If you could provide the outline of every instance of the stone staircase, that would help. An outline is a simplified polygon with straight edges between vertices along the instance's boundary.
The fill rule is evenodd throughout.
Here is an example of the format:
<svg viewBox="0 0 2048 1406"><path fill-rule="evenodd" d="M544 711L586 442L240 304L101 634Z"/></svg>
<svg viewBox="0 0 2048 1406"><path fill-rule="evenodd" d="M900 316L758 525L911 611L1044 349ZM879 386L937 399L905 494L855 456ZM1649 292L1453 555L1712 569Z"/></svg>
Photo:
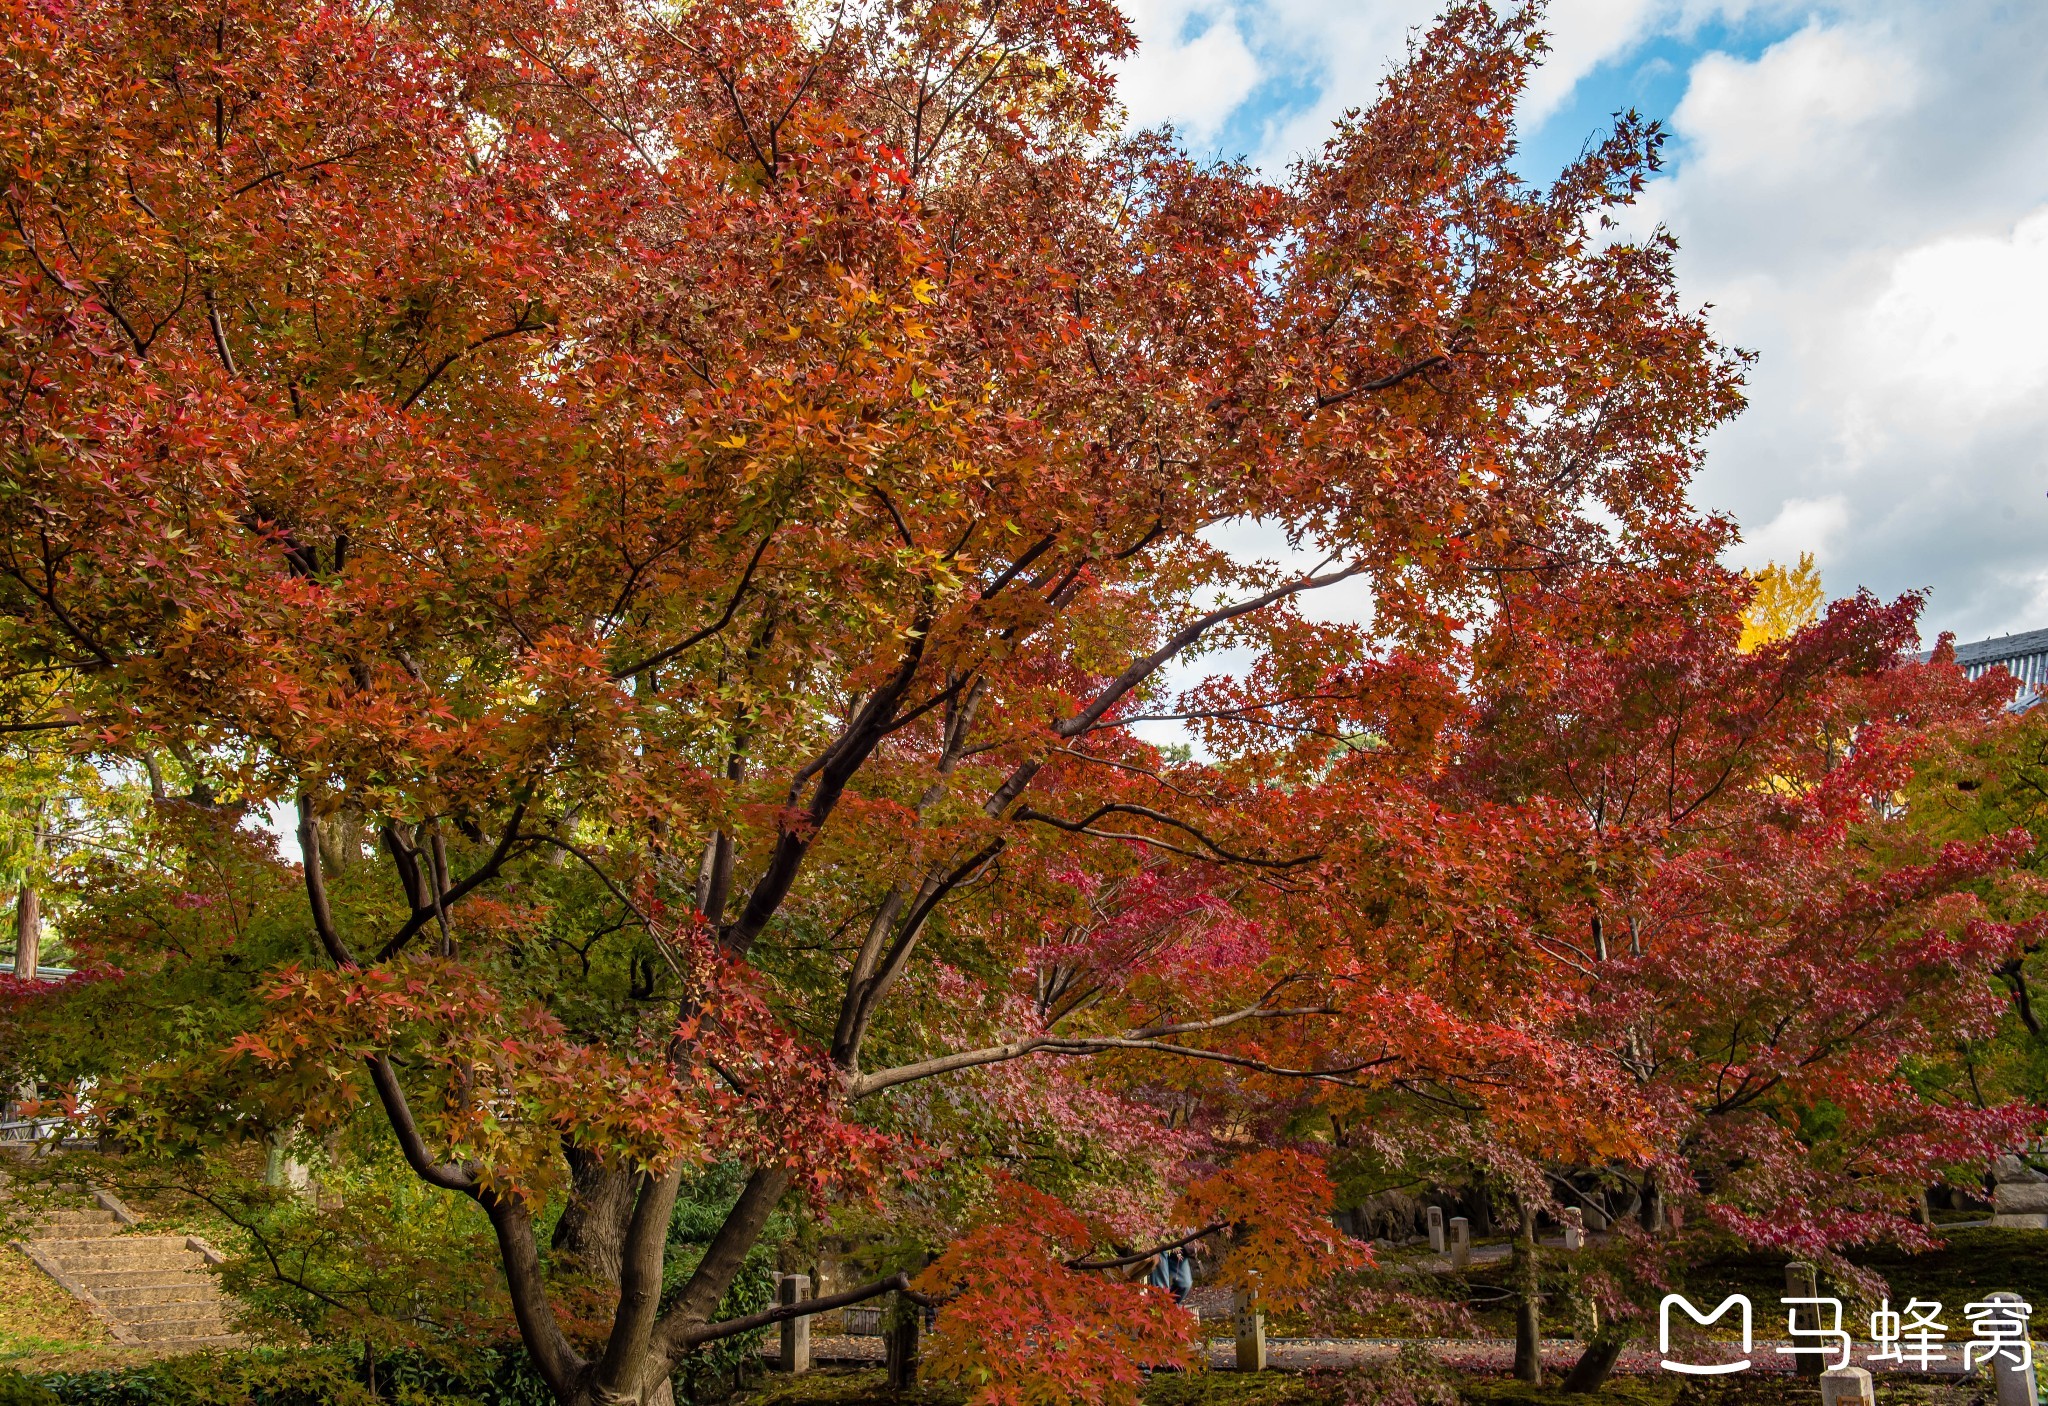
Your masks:
<svg viewBox="0 0 2048 1406"><path fill-rule="evenodd" d="M226 1326L224 1301L207 1265L220 1257L198 1237L131 1233L137 1217L115 1198L97 1192L93 1208L54 1211L26 1239L13 1244L104 1322L116 1343L166 1354L245 1344Z"/></svg>

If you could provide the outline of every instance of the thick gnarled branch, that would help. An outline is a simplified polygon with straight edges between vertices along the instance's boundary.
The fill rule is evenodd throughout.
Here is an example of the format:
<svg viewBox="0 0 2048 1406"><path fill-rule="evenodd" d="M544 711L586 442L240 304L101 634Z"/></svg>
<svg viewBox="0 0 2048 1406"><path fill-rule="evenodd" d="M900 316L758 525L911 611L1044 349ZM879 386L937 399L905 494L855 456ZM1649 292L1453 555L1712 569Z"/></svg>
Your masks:
<svg viewBox="0 0 2048 1406"><path fill-rule="evenodd" d="M1066 1268L1087 1271L1096 1271L1128 1267L1169 1251L1180 1248L1229 1228L1228 1222L1213 1222L1198 1230L1170 1241L1145 1249L1110 1258L1096 1259L1077 1257L1063 1262Z"/></svg>

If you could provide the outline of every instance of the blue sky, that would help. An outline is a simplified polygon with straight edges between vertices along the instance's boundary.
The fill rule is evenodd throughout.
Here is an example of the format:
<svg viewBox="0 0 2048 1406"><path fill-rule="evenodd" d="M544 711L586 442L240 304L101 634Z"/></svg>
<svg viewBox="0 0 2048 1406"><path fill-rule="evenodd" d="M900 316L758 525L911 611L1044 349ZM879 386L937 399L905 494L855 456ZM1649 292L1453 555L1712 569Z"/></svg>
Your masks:
<svg viewBox="0 0 2048 1406"><path fill-rule="evenodd" d="M1683 292L1713 310L1722 337L1759 353L1748 413L1714 439L1694 496L1743 525L1742 565L1815 551L1831 592L1928 590L1927 632L1954 629L1965 639L2048 625L2048 9L2043 0L1552 0L1553 53L1525 99L1522 140L1526 175L1553 173L1619 109L1632 107L1671 128L1668 171L1648 189L1637 217L1678 235ZM1362 104L1434 7L1429 0L1125 0L1144 46L1123 74L1123 93L1136 121L1173 121L1196 152L1249 157L1277 174L1347 106Z"/></svg>
<svg viewBox="0 0 2048 1406"><path fill-rule="evenodd" d="M1521 134L1528 176L1552 174L1606 128L1613 113L1629 108L1666 122L1684 95L1692 62L1701 54L1717 51L1752 59L1800 27L1789 15L1780 13L1735 20L1718 15L1678 28L1642 33L1619 53L1602 58L1551 104L1534 129ZM1207 155L1271 159L1277 155L1272 138L1295 119L1324 110L1323 97L1328 88L1356 86L1361 101L1367 90L1290 59L1284 49L1271 53L1271 69L1213 132L1205 130L1194 146ZM1215 14L1192 11L1184 17L1179 39L1195 40L1219 22ZM1257 40L1255 27L1246 39Z"/></svg>

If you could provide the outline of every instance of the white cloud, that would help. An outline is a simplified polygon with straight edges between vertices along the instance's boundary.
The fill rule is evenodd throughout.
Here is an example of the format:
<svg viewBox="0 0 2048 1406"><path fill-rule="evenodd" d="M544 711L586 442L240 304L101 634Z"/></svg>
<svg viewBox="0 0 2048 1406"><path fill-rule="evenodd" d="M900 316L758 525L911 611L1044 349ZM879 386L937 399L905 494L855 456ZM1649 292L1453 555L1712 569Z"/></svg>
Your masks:
<svg viewBox="0 0 2048 1406"><path fill-rule="evenodd" d="M2013 409L2039 415L2038 397L2048 388L2048 229L2048 205L2021 219L2007 236L1958 234L1910 249L1893 263L1888 284L1860 318L1860 359L1867 383L1882 393L1881 406L1895 416L1901 409L1968 422Z"/></svg>
<svg viewBox="0 0 2048 1406"><path fill-rule="evenodd" d="M1649 189L1645 208L1681 237L1680 271L1688 298L1711 302L1718 334L1758 352L1747 414L1715 438L1695 498L1736 515L1750 538L1732 558L1746 566L1815 549L1835 594L1866 585L1882 595L1931 586L1925 630L1955 629L1964 639L2048 624L2048 502L2043 497L2048 421L2048 347L2033 329L2048 324L2048 216L2041 175L2048 161L2048 7L2001 8L1992 0L1895 0L1816 20L1752 60L1711 53L1696 60L1673 124L1680 139L1674 171Z"/></svg>
<svg viewBox="0 0 2048 1406"><path fill-rule="evenodd" d="M1912 107L1920 85L1910 55L1877 31L1810 24L1751 61L1711 52L1693 65L1686 94L1673 116L1674 127L1686 134L1701 173L1711 178L1738 178L1755 185L1789 181L1859 156L1859 128Z"/></svg>
<svg viewBox="0 0 2048 1406"><path fill-rule="evenodd" d="M1174 122L1198 149L1210 145L1232 114L1266 84L1286 90L1289 100L1266 121L1250 155L1268 171L1279 172L1293 158L1319 146L1339 113L1371 102L1382 79L1404 56L1409 37L1430 24L1444 7L1440 0L1121 0L1140 38L1140 50L1121 70L1119 92L1138 125ZM1551 46L1545 62L1535 73L1522 105L1522 125L1531 128L1564 104L1582 78L1662 30L1691 28L1712 18L1740 17L1760 0L1560 0L1544 19Z"/></svg>
<svg viewBox="0 0 2048 1406"><path fill-rule="evenodd" d="M1172 123L1198 144L1211 140L1227 117L1249 96L1261 78L1261 66L1246 42L1235 7L1220 0L1126 0L1125 8L1141 38L1140 50L1119 71L1119 94L1134 124L1143 127Z"/></svg>
<svg viewBox="0 0 2048 1406"><path fill-rule="evenodd" d="M1836 539L1849 525L1849 507L1841 494L1825 498L1788 500L1768 525L1748 533L1731 557L1734 563L1755 570L1773 562L1790 565L1804 553L1811 552L1820 566L1828 566Z"/></svg>

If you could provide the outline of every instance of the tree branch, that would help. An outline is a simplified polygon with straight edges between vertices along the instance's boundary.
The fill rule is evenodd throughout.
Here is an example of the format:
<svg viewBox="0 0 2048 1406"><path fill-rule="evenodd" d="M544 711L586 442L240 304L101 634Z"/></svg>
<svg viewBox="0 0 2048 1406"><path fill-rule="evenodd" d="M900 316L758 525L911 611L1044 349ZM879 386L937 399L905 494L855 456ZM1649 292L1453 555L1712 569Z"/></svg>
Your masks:
<svg viewBox="0 0 2048 1406"><path fill-rule="evenodd" d="M653 930L653 925L649 916L597 863L594 858L578 846L554 836L528 836L530 840L559 848L581 862L643 927Z"/></svg>
<svg viewBox="0 0 2048 1406"><path fill-rule="evenodd" d="M77 720L52 720L37 722L0 724L0 734L17 734L66 729L81 725Z"/></svg>
<svg viewBox="0 0 2048 1406"><path fill-rule="evenodd" d="M1064 1267L1077 1270L1101 1270L1125 1267L1192 1243L1228 1228L1229 1222L1214 1222L1201 1229L1172 1241L1144 1250L1113 1258L1097 1260L1077 1258L1064 1261Z"/></svg>
<svg viewBox="0 0 2048 1406"><path fill-rule="evenodd" d="M783 820L776 843L737 920L721 931L721 943L729 950L745 956L754 938L767 926L791 888L814 839L832 813L848 783L887 734L895 710L917 675L928 640L935 606L930 583L913 622L911 640L893 675L870 695L838 739L793 778L788 798L793 809L812 776L819 781L802 828Z"/></svg>
<svg viewBox="0 0 2048 1406"><path fill-rule="evenodd" d="M300 817L297 833L302 852L302 869L314 926L323 946L337 968L353 968L359 966L355 956L340 936L335 925L322 873L316 824L309 797L302 795L297 803Z"/></svg>
<svg viewBox="0 0 2048 1406"><path fill-rule="evenodd" d="M522 1338L544 1380L559 1400L570 1400L578 1378L587 1364L567 1339L548 1301L530 1214L521 1200L488 1188L473 1194L490 1218L506 1271L510 1296Z"/></svg>
<svg viewBox="0 0 2048 1406"><path fill-rule="evenodd" d="M1345 1076L1392 1061L1387 1057L1324 1070L1293 1069L1226 1053L1171 1043L1165 1037L1213 1031L1250 1019L1289 1018L1335 1014L1335 1007L1325 1006L1286 1008L1252 1007L1203 1021L1154 1026L1120 1036L1090 1037L1065 1037L1048 1034L1028 1036L1001 1044L939 1056L867 1075L848 1075L843 1082L848 1099L856 1100L899 1085L962 1070L1008 1061L1038 1053L1084 1056L1116 1050L1154 1051L1177 1056L1226 1063L1275 1076L1341 1083L1351 1082Z"/></svg>
<svg viewBox="0 0 2048 1406"><path fill-rule="evenodd" d="M866 1301L892 1291L905 1294L922 1303L926 1298L911 1291L909 1275L900 1272L886 1278L841 1293L778 1306L746 1317L705 1325L681 1335L677 1340L678 1349L686 1351L706 1343Z"/></svg>
<svg viewBox="0 0 2048 1406"><path fill-rule="evenodd" d="M1051 547L1057 539L1057 533L1049 533L1029 548L980 592L980 599L984 601L992 599Z"/></svg>
<svg viewBox="0 0 2048 1406"><path fill-rule="evenodd" d="M452 364L469 353L495 342L532 331L545 330L547 323L529 323L523 315L518 325L491 333L447 355L430 370L422 381L398 407L400 413L407 411L440 377Z"/></svg>
<svg viewBox="0 0 2048 1406"><path fill-rule="evenodd" d="M756 1168L668 1314L664 1315L654 1329L652 1347L672 1360L688 1347L688 1336L694 1328L705 1325L732 1282L774 1208L793 1181L793 1174L783 1166Z"/></svg>
<svg viewBox="0 0 2048 1406"><path fill-rule="evenodd" d="M227 199L234 199L272 181L311 172L375 149L379 143L369 142L317 160L278 170L273 170L244 184L228 193Z"/></svg>
<svg viewBox="0 0 2048 1406"><path fill-rule="evenodd" d="M1245 601L1213 610L1182 627L1159 648L1132 663L1077 714L1054 726L1054 736L1067 742L1091 729L1107 712L1158 670L1213 628L1303 592L1336 584L1366 570L1363 563L1318 576L1307 576ZM985 804L985 812L994 817L1003 814L1044 766L1043 760L1021 762Z"/></svg>
<svg viewBox="0 0 2048 1406"><path fill-rule="evenodd" d="M618 1399L633 1387L645 1363L648 1342L658 1320L667 1232L683 1170L681 1161L662 1175L642 1174L642 1185L626 1233L619 1299L606 1349L598 1364L592 1386L592 1396L599 1401Z"/></svg>
<svg viewBox="0 0 2048 1406"><path fill-rule="evenodd" d="M438 902L415 907L411 917L378 952L376 961L381 963L397 955L426 924L495 876L509 858L513 845L522 839L536 840L541 837L521 836L517 828L526 810L526 804L522 802L514 807L499 841L490 857L474 871L439 897Z"/></svg>
<svg viewBox="0 0 2048 1406"><path fill-rule="evenodd" d="M1016 820L1044 823L1071 833L1094 834L1115 834L1091 830L1092 823L1108 813L1128 814L1174 827L1192 836L1220 858L1230 862L1270 868L1292 868L1315 862L1323 857L1323 850L1288 859L1269 859L1238 854L1218 844L1201 830L1189 823L1147 807L1125 803L1106 803L1079 821L1069 821L1024 806L1015 811Z"/></svg>
<svg viewBox="0 0 2048 1406"><path fill-rule="evenodd" d="M216 352L230 378L237 379L239 375L218 309L216 298L211 288L204 290L203 296L207 312L207 322Z"/></svg>
<svg viewBox="0 0 2048 1406"><path fill-rule="evenodd" d="M1008 841L999 836L945 876L929 876L910 911L897 930L897 936L870 976L863 976L867 944L854 969L835 1034L833 1060L841 1069L852 1069L874 1013L907 964L924 924L946 895L974 877L1005 849ZM879 922L886 922L901 907L901 888L885 902Z"/></svg>
<svg viewBox="0 0 2048 1406"><path fill-rule="evenodd" d="M625 679L659 666L726 628L730 623L749 588L754 574L775 534L772 528L756 548L739 582L718 620L696 631L681 641L627 666L612 671L611 677L615 680Z"/></svg>
<svg viewBox="0 0 2048 1406"><path fill-rule="evenodd" d="M478 1185L476 1179L459 1165L436 1163L429 1153L387 1054L367 1056L366 1062L374 1086L408 1164L421 1179L439 1188L475 1195Z"/></svg>
<svg viewBox="0 0 2048 1406"><path fill-rule="evenodd" d="M1314 408L1321 409L1340 404L1357 396L1391 388L1414 376L1450 362L1449 354L1439 353L1377 378L1364 382L1342 392L1316 395Z"/></svg>

